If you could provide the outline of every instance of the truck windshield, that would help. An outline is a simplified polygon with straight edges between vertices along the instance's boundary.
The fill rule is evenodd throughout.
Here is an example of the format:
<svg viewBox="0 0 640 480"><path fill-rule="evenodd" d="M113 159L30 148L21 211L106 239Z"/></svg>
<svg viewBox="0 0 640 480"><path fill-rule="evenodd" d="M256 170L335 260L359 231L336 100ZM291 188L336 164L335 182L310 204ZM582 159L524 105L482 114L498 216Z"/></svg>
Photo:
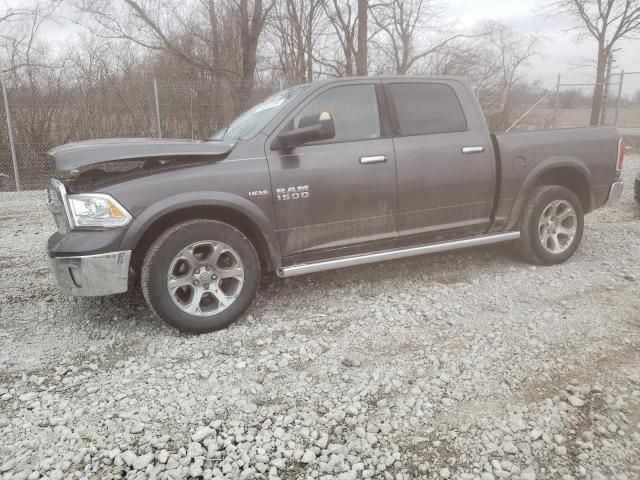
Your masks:
<svg viewBox="0 0 640 480"><path fill-rule="evenodd" d="M225 128L221 129L212 136L210 140L216 140L232 142L253 137L289 103L293 99L309 86L307 85L300 85L279 92L269 97L240 115Z"/></svg>

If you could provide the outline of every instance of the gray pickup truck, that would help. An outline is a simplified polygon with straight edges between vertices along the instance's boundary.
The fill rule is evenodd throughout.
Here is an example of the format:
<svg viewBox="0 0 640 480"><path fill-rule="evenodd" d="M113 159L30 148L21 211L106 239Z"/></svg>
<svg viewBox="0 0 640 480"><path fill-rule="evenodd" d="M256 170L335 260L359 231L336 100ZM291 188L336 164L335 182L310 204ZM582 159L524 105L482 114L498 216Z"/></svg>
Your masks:
<svg viewBox="0 0 640 480"><path fill-rule="evenodd" d="M490 134L479 104L465 80L452 77L393 76L339 79L285 89L250 109L208 140L136 139L94 140L63 145L49 152L66 178L50 180L47 202L59 229L48 240L48 254L60 289L69 295L86 296L124 293L138 278L149 307L168 324L189 332L207 332L223 328L238 318L253 301L263 272L285 277L379 261L509 241L516 241L525 260L544 265L563 263L575 253L583 235L584 214L620 197L623 148L616 127L603 127L502 134Z"/></svg>

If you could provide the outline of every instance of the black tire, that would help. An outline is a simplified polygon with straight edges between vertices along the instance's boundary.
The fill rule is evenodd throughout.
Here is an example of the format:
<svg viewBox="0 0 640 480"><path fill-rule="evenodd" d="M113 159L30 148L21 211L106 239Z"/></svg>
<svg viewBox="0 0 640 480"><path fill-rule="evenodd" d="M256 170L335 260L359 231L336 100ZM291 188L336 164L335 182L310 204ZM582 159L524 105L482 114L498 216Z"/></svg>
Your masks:
<svg viewBox="0 0 640 480"><path fill-rule="evenodd" d="M575 253L581 241L584 228L584 213L582 204L577 195L566 187L549 185L545 185L534 188L531 192L523 208L520 223L521 236L518 242L518 248L523 258L530 263L545 265L553 265L565 262ZM571 243L567 243L566 249L558 253L552 253L544 247L540 234L540 228L539 224L542 214L549 205L556 200L562 200L569 203L574 210L576 223L575 234Z"/></svg>
<svg viewBox="0 0 640 480"><path fill-rule="evenodd" d="M222 222L205 219L195 219L173 226L163 233L151 246L146 255L142 266L141 283L142 291L147 303L153 312L166 323L182 331L193 333L205 333L215 331L226 327L240 317L253 301L261 278L260 262L255 249L250 240L241 232L235 228ZM239 289L238 297L226 308L220 312L205 316L189 314L178 307L171 298L167 284L169 270L175 257L187 246L200 241L222 242L237 252L244 269L244 281Z"/></svg>

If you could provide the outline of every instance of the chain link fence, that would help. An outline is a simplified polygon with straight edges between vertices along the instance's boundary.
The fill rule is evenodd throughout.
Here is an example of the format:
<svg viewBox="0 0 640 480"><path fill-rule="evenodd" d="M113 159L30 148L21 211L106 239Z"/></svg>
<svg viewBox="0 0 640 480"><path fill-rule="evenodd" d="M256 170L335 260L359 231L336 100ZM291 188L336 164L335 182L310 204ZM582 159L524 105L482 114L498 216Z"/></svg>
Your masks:
<svg viewBox="0 0 640 480"><path fill-rule="evenodd" d="M535 130L543 128L569 128L590 126L591 110L596 83L573 83L558 76L557 85L540 93L538 97L530 100L529 104L519 104L513 107L515 112L514 116L517 120L512 125L509 130ZM619 127L623 135L640 136L640 72L612 73L604 87L603 105L599 119L599 123L605 125L615 125Z"/></svg>
<svg viewBox="0 0 640 480"><path fill-rule="evenodd" d="M18 186L15 175L6 111L8 104L12 128L20 189L42 189L50 176L56 176L53 160L45 153L56 146L70 142L89 139L120 137L163 137L205 139L225 126L239 113L272 92L267 88L258 90L251 95L243 94L236 85L220 81L163 80L152 79L111 81L92 84L85 83L65 84L53 78L37 84L6 85L7 101L0 100L0 190L16 190ZM511 104L508 111L492 112L485 107L485 113L493 129L531 130L554 127L559 128L589 126L594 84L574 84L558 81L558 87L532 93L519 102ZM640 135L640 87L636 92L633 78L640 81L640 72L612 74L607 92L603 123L618 125L624 135ZM623 83L628 86L626 91L621 88Z"/></svg>
<svg viewBox="0 0 640 480"><path fill-rule="evenodd" d="M8 105L13 133L20 189L43 189L49 177L56 175L54 164L46 152L56 146L75 141L100 138L129 137L162 137L204 139L211 136L230 121L238 111L252 105L271 92L263 89L251 95L244 94L235 86L225 82L212 81L160 80L150 79L72 85L31 85L7 86L7 103L0 101L0 190L16 190L18 185L14 172L6 111Z"/></svg>

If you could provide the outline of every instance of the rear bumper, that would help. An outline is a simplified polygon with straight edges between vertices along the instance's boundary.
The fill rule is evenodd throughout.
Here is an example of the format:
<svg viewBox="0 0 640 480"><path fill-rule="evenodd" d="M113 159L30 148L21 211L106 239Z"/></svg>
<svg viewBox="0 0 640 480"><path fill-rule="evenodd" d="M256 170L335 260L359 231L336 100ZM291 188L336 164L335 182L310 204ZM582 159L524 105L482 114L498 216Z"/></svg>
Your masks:
<svg viewBox="0 0 640 480"><path fill-rule="evenodd" d="M634 184L634 197L637 202L640 203L640 173L636 176Z"/></svg>
<svg viewBox="0 0 640 480"><path fill-rule="evenodd" d="M74 296L101 296L122 293L128 291L128 279L131 250L92 255L48 258L59 288L63 293Z"/></svg>
<svg viewBox="0 0 640 480"><path fill-rule="evenodd" d="M622 195L624 188L624 183L621 181L617 181L612 184L610 188L608 197L605 206L609 206L619 201Z"/></svg>

